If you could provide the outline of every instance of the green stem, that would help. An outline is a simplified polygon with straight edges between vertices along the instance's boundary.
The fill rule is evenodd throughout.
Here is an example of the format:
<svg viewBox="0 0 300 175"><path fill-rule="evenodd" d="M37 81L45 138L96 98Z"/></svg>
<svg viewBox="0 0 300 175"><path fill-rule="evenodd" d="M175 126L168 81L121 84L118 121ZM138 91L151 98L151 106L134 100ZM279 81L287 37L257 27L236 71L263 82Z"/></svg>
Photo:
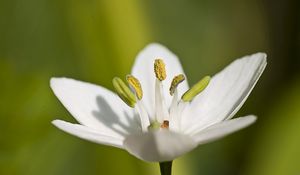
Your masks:
<svg viewBox="0 0 300 175"><path fill-rule="evenodd" d="M171 170L172 172L172 161L168 161L166 162L161 162L159 163L160 167L160 169L161 175L171 175L172 174Z"/></svg>

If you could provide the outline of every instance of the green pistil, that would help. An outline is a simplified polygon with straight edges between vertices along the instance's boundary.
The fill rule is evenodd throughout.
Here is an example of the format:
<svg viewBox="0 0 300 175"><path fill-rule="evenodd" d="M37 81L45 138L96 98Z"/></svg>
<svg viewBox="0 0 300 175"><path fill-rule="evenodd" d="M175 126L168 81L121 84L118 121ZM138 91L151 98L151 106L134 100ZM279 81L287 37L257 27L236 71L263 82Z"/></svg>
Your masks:
<svg viewBox="0 0 300 175"><path fill-rule="evenodd" d="M155 121L153 122L148 126L148 130L151 131L156 131L160 129L161 127L161 123L157 122L159 121Z"/></svg>

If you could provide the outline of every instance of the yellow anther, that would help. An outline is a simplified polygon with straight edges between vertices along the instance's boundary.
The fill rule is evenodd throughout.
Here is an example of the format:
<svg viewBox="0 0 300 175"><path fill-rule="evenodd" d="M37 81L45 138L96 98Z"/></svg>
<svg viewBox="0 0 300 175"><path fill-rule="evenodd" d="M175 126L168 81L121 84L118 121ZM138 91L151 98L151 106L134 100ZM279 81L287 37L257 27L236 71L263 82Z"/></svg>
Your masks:
<svg viewBox="0 0 300 175"><path fill-rule="evenodd" d="M143 93L141 85L138 79L131 75L127 75L126 78L127 81L129 85L135 92L138 99L141 100L143 96Z"/></svg>
<svg viewBox="0 0 300 175"><path fill-rule="evenodd" d="M210 76L206 76L202 79L191 88L183 94L181 98L185 102L191 101L192 99L206 88L210 81Z"/></svg>
<svg viewBox="0 0 300 175"><path fill-rule="evenodd" d="M171 84L169 91L170 91L170 95L173 96L173 95L175 91L175 90L179 84L185 80L185 78L183 74L178 74L180 75L175 76L172 81Z"/></svg>
<svg viewBox="0 0 300 175"><path fill-rule="evenodd" d="M136 100L134 95L127 85L118 77L114 77L116 78L113 78L112 82L116 92L118 95L128 106L133 107L135 106Z"/></svg>
<svg viewBox="0 0 300 175"><path fill-rule="evenodd" d="M156 59L154 65L154 71L157 79L161 81L165 80L166 78L166 74L165 65L162 59Z"/></svg>

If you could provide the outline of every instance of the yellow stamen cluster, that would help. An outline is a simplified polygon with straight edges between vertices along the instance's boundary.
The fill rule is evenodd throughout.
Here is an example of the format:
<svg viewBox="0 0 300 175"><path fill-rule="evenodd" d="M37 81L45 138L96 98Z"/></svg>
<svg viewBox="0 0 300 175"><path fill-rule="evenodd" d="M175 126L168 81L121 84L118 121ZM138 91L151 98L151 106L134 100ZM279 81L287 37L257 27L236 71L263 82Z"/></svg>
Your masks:
<svg viewBox="0 0 300 175"><path fill-rule="evenodd" d="M178 74L180 75L175 76L172 81L171 84L169 91L170 91L170 95L173 96L173 95L175 91L175 90L179 84L185 80L185 78L183 74Z"/></svg>
<svg viewBox="0 0 300 175"><path fill-rule="evenodd" d="M141 85L138 79L131 75L127 75L126 78L127 81L129 85L135 92L138 99L141 100L143 96L143 92L141 86Z"/></svg>
<svg viewBox="0 0 300 175"><path fill-rule="evenodd" d="M154 71L157 79L161 81L165 80L166 79L166 75L165 64L162 59L156 59L154 65Z"/></svg>
<svg viewBox="0 0 300 175"><path fill-rule="evenodd" d="M143 98L143 91L140 83L138 79L131 75L127 75L126 78L128 85L123 82L119 77L115 77L112 82L118 96L130 107L134 108L137 102ZM158 81L156 81L156 88L159 87L156 96L158 102L156 108L160 109L163 99L159 98L162 94L161 89L162 89L161 82L158 82L165 80L167 75L166 76L165 64L162 59L156 59L154 63L154 69L155 75ZM191 88L184 93L181 98L185 103L190 101L207 87L210 81L210 77L206 76L197 83ZM180 75L175 76L172 81L169 89L171 97L173 96L179 84L185 80L185 76L182 74L178 74ZM151 123L148 127L149 130L169 129L169 121L164 119L162 123L155 121ZM177 96L175 96L174 99L177 100ZM164 115L160 113L156 115Z"/></svg>

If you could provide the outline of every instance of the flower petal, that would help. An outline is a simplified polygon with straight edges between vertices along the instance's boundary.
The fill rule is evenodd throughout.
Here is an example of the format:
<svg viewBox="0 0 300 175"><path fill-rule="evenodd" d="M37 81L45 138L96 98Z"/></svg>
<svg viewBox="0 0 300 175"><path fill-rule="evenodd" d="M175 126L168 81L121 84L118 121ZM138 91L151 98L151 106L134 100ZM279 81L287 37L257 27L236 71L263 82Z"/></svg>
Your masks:
<svg viewBox="0 0 300 175"><path fill-rule="evenodd" d="M194 99L184 112L183 121L183 127L187 130L184 132L189 133L194 131L192 130L202 129L219 122L233 117L243 104L252 90L262 73L266 65L266 54L262 53L258 53L252 55L241 58L236 60L228 66L222 71L214 76L205 90Z"/></svg>
<svg viewBox="0 0 300 175"><path fill-rule="evenodd" d="M153 43L144 48L138 55L135 61L134 65L132 69L132 74L140 80L144 93L143 100L146 106L148 112L152 117L154 114L155 81L154 64L154 60L158 58L163 60L166 66L166 70L167 76L166 80L163 81L164 88L163 92L167 107L171 105L171 97L169 93L169 89L172 80L176 75L180 74L184 74L183 70L179 61L176 55L163 46L159 44ZM188 89L188 85L187 81L183 81L178 87L178 92L180 97Z"/></svg>
<svg viewBox="0 0 300 175"><path fill-rule="evenodd" d="M248 126L256 121L256 117L252 115L248 115L250 116L242 117L241 117L225 121L213 125L203 130L198 132L192 136L195 141L197 141L198 145L203 144L216 140L232 133Z"/></svg>
<svg viewBox="0 0 300 175"><path fill-rule="evenodd" d="M97 131L97 130L89 128L85 126L78 124L74 124L60 120L55 120L51 122L60 129L70 134L86 140L100 144L117 147L118 148L122 148L123 150L123 140L122 138L118 138L111 136L102 134Z"/></svg>
<svg viewBox="0 0 300 175"><path fill-rule="evenodd" d="M134 133L139 128L138 121L136 121L134 117L133 110L129 107L116 95L110 91L102 87L87 83L71 79L65 78L51 78L51 87L58 98L67 109L79 123L88 127L101 131L101 133L108 134L117 137L123 137L129 133Z"/></svg>
<svg viewBox="0 0 300 175"><path fill-rule="evenodd" d="M124 140L124 148L131 154L142 160L152 162L157 162L170 161L183 154L186 153L196 147L196 142L188 136L168 131L158 131L154 132L150 132L136 135L132 135L128 137Z"/></svg>

